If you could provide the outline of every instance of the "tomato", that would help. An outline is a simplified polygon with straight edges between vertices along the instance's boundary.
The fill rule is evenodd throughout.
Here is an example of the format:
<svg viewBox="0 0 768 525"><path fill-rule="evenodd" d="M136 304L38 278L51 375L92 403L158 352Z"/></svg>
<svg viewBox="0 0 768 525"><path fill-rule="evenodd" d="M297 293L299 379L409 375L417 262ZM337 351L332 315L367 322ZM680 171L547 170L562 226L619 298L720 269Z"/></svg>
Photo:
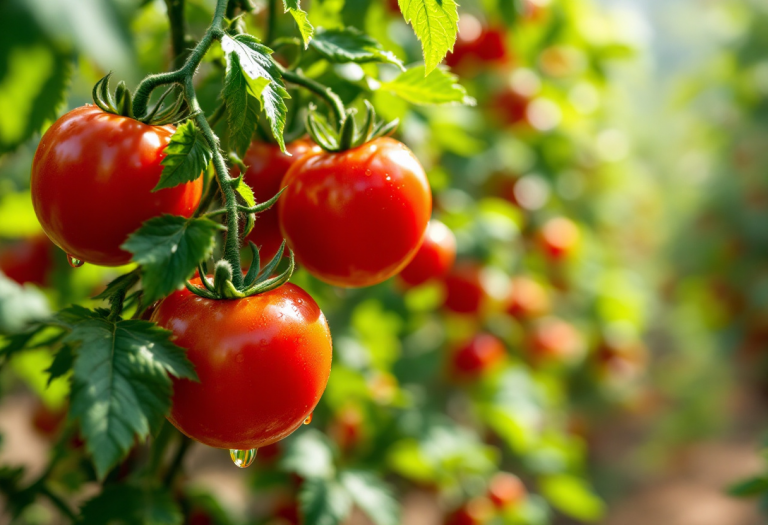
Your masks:
<svg viewBox="0 0 768 525"><path fill-rule="evenodd" d="M200 382L177 378L173 383L174 391L169 421L187 436L213 447L244 450L266 446L284 438L300 427L316 406L328 381L331 365L331 337L325 317L313 299L300 288L291 283L262 294L235 300L210 300L198 296L185 289L175 292L160 303L152 317L153 321L173 332L176 344L187 350L187 356L194 365Z"/></svg>
<svg viewBox="0 0 768 525"><path fill-rule="evenodd" d="M497 338L489 334L482 333L475 336L469 341L460 346L453 352L452 357L453 371L458 377L465 378L476 378L494 367L504 359L506 355L506 350L504 344Z"/></svg>
<svg viewBox="0 0 768 525"><path fill-rule="evenodd" d="M334 418L329 426L328 433L335 441L342 450L348 450L354 447L361 441L363 432L363 415L358 407L350 405L343 408Z"/></svg>
<svg viewBox="0 0 768 525"><path fill-rule="evenodd" d="M67 412L66 408L52 409L48 407L39 400L35 407L32 418L32 424L35 430L42 436L48 438L53 438L58 434L66 418Z"/></svg>
<svg viewBox="0 0 768 525"><path fill-rule="evenodd" d="M482 269L477 265L473 263L463 263L458 265L445 277L444 282L446 289L446 298L444 303L444 307L453 312L463 314L475 314L480 311L486 299L487 295L482 283L480 274Z"/></svg>
<svg viewBox="0 0 768 525"><path fill-rule="evenodd" d="M248 168L244 175L244 180L253 190L257 203L265 202L273 197L280 189L283 178L293 163L306 153L312 151L319 151L319 147L307 139L296 141L286 145L287 154L282 152L277 145L261 142L253 142L246 153L243 159ZM262 263L268 262L275 256L283 240L278 220L277 205L257 215L257 220L254 228L250 234L245 238L245 242L252 241L259 247L259 252Z"/></svg>
<svg viewBox="0 0 768 525"><path fill-rule="evenodd" d="M446 521L446 525L481 525L489 521L493 516L493 507L488 498L478 497L471 500L452 513Z"/></svg>
<svg viewBox="0 0 768 525"><path fill-rule="evenodd" d="M510 125L519 124L529 125L527 110L532 98L513 89L505 89L495 96L491 109L495 115L505 123Z"/></svg>
<svg viewBox="0 0 768 525"><path fill-rule="evenodd" d="M573 325L556 317L547 317L539 320L535 323L529 335L529 346L535 359L562 362L571 362L583 357L584 347L579 333Z"/></svg>
<svg viewBox="0 0 768 525"><path fill-rule="evenodd" d="M458 37L454 45L453 51L448 53L444 62L453 69L463 65L474 66L481 64L504 63L509 59L506 43L506 32L501 28L494 28L484 27L481 22L471 15L465 13L460 16Z"/></svg>
<svg viewBox="0 0 768 525"><path fill-rule="evenodd" d="M562 259L567 257L574 252L578 244L580 236L579 228L574 222L567 218L563 217L556 217L547 221L540 230L539 237L540 242L547 255L553 259Z"/></svg>
<svg viewBox="0 0 768 525"><path fill-rule="evenodd" d="M152 193L159 180L165 155L163 151L174 131L172 126L150 126L133 119L104 112L96 106L86 105L69 112L57 120L42 137L32 164L31 186L34 209L45 232L54 243L72 257L93 264L105 266L119 266L129 262L132 254L120 248L130 234L137 230L145 221L161 214L191 216L200 202L203 179Z"/></svg>
<svg viewBox="0 0 768 525"><path fill-rule="evenodd" d="M430 217L432 201L429 184L423 169L412 152L400 142L384 136L356 148L338 153L310 152L295 162L282 181L286 189L277 204L281 229L298 262L317 278L330 284L347 287L363 287L380 283L401 271L411 260L420 246Z"/></svg>
<svg viewBox="0 0 768 525"><path fill-rule="evenodd" d="M431 279L444 277L450 270L456 258L456 239L451 230L440 221L434 220L429 222L422 244L411 261L399 274L399 279L409 286L417 286Z"/></svg>
<svg viewBox="0 0 768 525"><path fill-rule="evenodd" d="M0 272L19 284L29 283L41 286L48 284L48 275L54 265L51 251L53 247L48 238L41 234L30 238L14 242L0 249Z"/></svg>
<svg viewBox="0 0 768 525"><path fill-rule="evenodd" d="M509 314L519 319L527 319L544 315L550 311L550 301L549 296L545 288L536 281L528 277L522 276L512 278L510 292L507 302L506 309Z"/></svg>
<svg viewBox="0 0 768 525"><path fill-rule="evenodd" d="M505 472L499 472L492 477L489 484L488 497L497 508L504 508L515 505L523 500L526 494L526 490L521 480L513 474Z"/></svg>

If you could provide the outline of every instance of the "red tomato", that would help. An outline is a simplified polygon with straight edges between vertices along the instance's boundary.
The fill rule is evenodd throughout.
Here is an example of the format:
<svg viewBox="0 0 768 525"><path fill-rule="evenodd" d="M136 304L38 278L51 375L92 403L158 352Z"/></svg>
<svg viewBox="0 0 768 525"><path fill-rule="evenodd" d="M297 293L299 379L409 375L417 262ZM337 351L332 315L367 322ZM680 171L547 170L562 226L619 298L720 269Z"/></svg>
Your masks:
<svg viewBox="0 0 768 525"><path fill-rule="evenodd" d="M506 355L506 350L504 344L497 338L489 334L482 333L475 336L469 341L456 349L453 354L453 369L457 376L467 378L475 378L487 371L503 360Z"/></svg>
<svg viewBox="0 0 768 525"><path fill-rule="evenodd" d="M556 217L547 221L540 230L540 241L547 255L554 259L562 259L573 253L578 244L580 235L578 226L574 222L567 218L563 217Z"/></svg>
<svg viewBox="0 0 768 525"><path fill-rule="evenodd" d="M429 185L423 169L411 151L398 141L387 137L376 139L359 147L339 153L311 152L295 162L282 182L287 188L277 204L282 231L298 262L319 279L333 285L349 287L369 286L382 282L401 271L410 261L420 246L430 217L432 200Z"/></svg>
<svg viewBox="0 0 768 525"><path fill-rule="evenodd" d="M530 334L529 344L534 356L538 359L556 361L568 362L576 360L582 356L584 349L580 335L573 325L555 317L548 317L540 320L534 325Z"/></svg>
<svg viewBox="0 0 768 525"><path fill-rule="evenodd" d="M451 514L446 521L446 525L481 525L489 521L493 515L493 506L487 498L479 497L471 500Z"/></svg>
<svg viewBox="0 0 768 525"><path fill-rule="evenodd" d="M162 214L191 216L200 202L203 179L155 192L151 191L158 183L162 169L163 151L174 131L172 126L150 126L133 119L104 112L96 106L87 105L71 111L57 120L42 137L33 160L31 182L33 206L44 231L53 242L72 257L93 264L105 266L118 266L130 262L131 254L120 248L130 234L137 230L146 220Z"/></svg>
<svg viewBox="0 0 768 525"><path fill-rule="evenodd" d="M244 157L243 162L249 167L244 175L244 180L253 190L257 203L261 203L270 199L280 190L282 180L293 163L306 153L310 151L319 151L319 147L315 145L308 139L302 139L286 145L286 150L288 154L281 152L277 145L261 142L253 142ZM267 262L275 256L283 240L278 220L277 205L257 215L255 226L251 233L245 238L245 242L252 241L259 247L260 257L263 263Z"/></svg>
<svg viewBox="0 0 768 525"><path fill-rule="evenodd" d="M456 258L456 239L451 230L441 222L436 220L431 220L428 225L424 239L416 254L409 264L399 274L400 279L409 286L417 286L431 279L443 277L449 272Z"/></svg>
<svg viewBox="0 0 768 525"><path fill-rule="evenodd" d="M528 277L523 276L519 276L511 279L511 285L510 294L507 300L507 312L511 315L519 319L527 319L544 315L550 311L550 301L548 293L543 286L536 281Z"/></svg>
<svg viewBox="0 0 768 525"><path fill-rule="evenodd" d="M300 288L292 284L287 284L275 290L238 300L211 300L200 297L183 288L162 301L151 319L174 333L174 342L187 350L187 356L194 365L200 381L174 380L173 406L167 419L184 434L209 446L230 449L252 449L268 445L284 438L296 430L313 411L327 385L331 364L331 337L325 317L313 299Z"/></svg>
<svg viewBox="0 0 768 525"><path fill-rule="evenodd" d="M66 408L62 408L55 410L50 408L38 401L35 407L32 418L32 424L35 430L43 437L52 438L56 436L61 428L66 418L67 412Z"/></svg>
<svg viewBox="0 0 768 525"><path fill-rule="evenodd" d="M501 28L492 28L484 27L481 22L471 15L463 13L459 21L459 33L452 52L449 52L445 59L445 63L451 68L455 68L461 65L476 66L480 63L488 64L493 63L503 63L507 61L508 55L506 44L506 32Z"/></svg>
<svg viewBox="0 0 768 525"><path fill-rule="evenodd" d="M520 93L512 89L506 89L498 94L495 98L491 110L494 114L504 122L509 125L520 124L529 124L528 119L527 112L531 97Z"/></svg>
<svg viewBox="0 0 768 525"><path fill-rule="evenodd" d="M31 283L40 286L45 286L48 282L48 274L52 270L53 264L51 251L53 247L48 238L41 234L34 237L14 242L0 249L0 272L19 284Z"/></svg>
<svg viewBox="0 0 768 525"><path fill-rule="evenodd" d="M513 474L505 472L499 472L492 477L490 481L488 494L489 498L497 508L505 508L516 504L520 502L525 498L526 490L521 480Z"/></svg>
<svg viewBox="0 0 768 525"><path fill-rule="evenodd" d="M487 295L480 278L480 267L473 263L464 263L458 265L445 277L444 281L446 288L446 298L444 303L444 307L453 312L463 314L475 314L480 311Z"/></svg>

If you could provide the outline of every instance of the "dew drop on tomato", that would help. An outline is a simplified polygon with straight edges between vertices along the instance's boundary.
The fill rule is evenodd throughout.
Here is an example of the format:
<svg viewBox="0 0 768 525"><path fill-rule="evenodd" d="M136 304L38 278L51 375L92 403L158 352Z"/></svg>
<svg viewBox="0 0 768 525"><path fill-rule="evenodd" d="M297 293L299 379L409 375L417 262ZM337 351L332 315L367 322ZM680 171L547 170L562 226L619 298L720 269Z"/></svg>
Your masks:
<svg viewBox="0 0 768 525"><path fill-rule="evenodd" d="M68 254L67 256L67 260L69 265L74 268L78 268L84 265L84 261L78 259L73 256Z"/></svg>
<svg viewBox="0 0 768 525"><path fill-rule="evenodd" d="M313 416L312 412L304 421L303 423L304 425L308 425L312 422Z"/></svg>
<svg viewBox="0 0 768 525"><path fill-rule="evenodd" d="M240 468L246 468L252 464L256 457L258 449L241 450L235 449L230 449L230 456L235 465Z"/></svg>

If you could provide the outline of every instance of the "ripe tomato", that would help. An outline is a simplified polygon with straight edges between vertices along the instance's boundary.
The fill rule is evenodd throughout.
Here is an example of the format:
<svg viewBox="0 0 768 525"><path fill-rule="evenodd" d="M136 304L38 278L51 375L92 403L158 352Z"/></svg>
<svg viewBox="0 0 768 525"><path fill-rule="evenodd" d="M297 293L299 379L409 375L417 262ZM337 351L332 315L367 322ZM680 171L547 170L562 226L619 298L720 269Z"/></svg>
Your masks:
<svg viewBox="0 0 768 525"><path fill-rule="evenodd" d="M152 193L159 180L162 169L163 151L174 131L172 126L150 126L130 118L106 113L95 106L87 105L71 111L57 120L42 137L32 164L31 186L34 209L45 232L54 243L72 257L93 264L105 266L119 266L129 262L132 255L120 248L124 241L147 220L163 213L190 217L200 202L203 179Z"/></svg>
<svg viewBox="0 0 768 525"><path fill-rule="evenodd" d="M455 511L446 519L446 525L481 525L488 522L493 516L493 506L487 498L482 497L478 497L471 500Z"/></svg>
<svg viewBox="0 0 768 525"><path fill-rule="evenodd" d="M52 252L53 247L46 235L40 235L14 242L0 249L0 272L19 284L31 283L40 286L45 286L48 282L48 275L53 267Z"/></svg>
<svg viewBox="0 0 768 525"><path fill-rule="evenodd" d="M525 498L526 490L521 480L513 474L505 472L499 472L492 477L489 484L488 497L496 507L502 509L516 504L520 502Z"/></svg>
<svg viewBox="0 0 768 525"><path fill-rule="evenodd" d="M460 346L454 351L452 356L453 370L456 375L461 378L476 378L491 369L505 358L506 354L506 350L504 344L497 338L489 334L482 333L475 336L469 341Z"/></svg>
<svg viewBox="0 0 768 525"><path fill-rule="evenodd" d="M529 125L528 116L528 107L531 101L531 97L512 89L505 89L496 95L490 108L493 113L505 123L511 125L519 124L524 125Z"/></svg>
<svg viewBox="0 0 768 525"><path fill-rule="evenodd" d="M200 297L183 288L162 301L151 319L174 333L174 342L187 350L187 356L195 366L200 382L183 379L174 380L173 404L168 420L186 435L209 446L242 450L262 447L283 439L297 429L312 412L321 397L329 378L331 363L331 337L325 317L313 299L300 288L292 284L287 284L275 290L238 300L211 300Z"/></svg>
<svg viewBox="0 0 768 525"><path fill-rule="evenodd" d="M579 333L574 326L567 322L555 317L548 317L537 321L529 335L529 345L535 359L559 362L573 362L582 357L585 349Z"/></svg>
<svg viewBox="0 0 768 525"><path fill-rule="evenodd" d="M458 265L445 277L444 282L446 289L446 298L444 303L444 307L453 312L463 314L475 314L480 311L487 296L480 276L481 270L479 266L473 263L463 263Z"/></svg>
<svg viewBox="0 0 768 525"><path fill-rule="evenodd" d="M550 311L550 301L548 293L541 284L531 278L523 276L519 276L511 279L511 287L506 308L509 314L519 319L527 319L544 315Z"/></svg>
<svg viewBox="0 0 768 525"><path fill-rule="evenodd" d="M546 253L550 258L558 260L565 258L572 254L575 250L578 244L580 235L578 226L574 222L567 218L563 217L556 217L547 221L540 230L539 237L540 242Z"/></svg>
<svg viewBox="0 0 768 525"><path fill-rule="evenodd" d="M271 199L280 189L283 178L293 163L306 153L310 151L319 151L319 147L315 145L308 139L302 139L286 145L286 150L288 154L281 152L277 145L261 142L253 142L246 153L243 160L248 167L244 175L244 180L253 190L256 201L260 203ZM277 205L257 215L257 219L254 229L244 240L254 242L259 248L259 252L262 262L267 262L275 256L283 240L278 220Z"/></svg>
<svg viewBox="0 0 768 525"><path fill-rule="evenodd" d="M401 271L410 261L420 246L430 217L432 203L430 189L425 173L415 156L401 142L384 137L340 153L310 152L295 162L282 181L287 188L278 203L279 218L282 231L298 262L319 279L333 285L348 287L370 286L382 282Z"/></svg>
<svg viewBox="0 0 768 525"><path fill-rule="evenodd" d="M481 22L471 15L463 13L459 21L459 33L452 52L449 52L445 59L445 63L452 69L463 65L471 66L480 64L503 63L508 60L508 53L506 45L506 34L503 29L484 27Z"/></svg>
<svg viewBox="0 0 768 525"><path fill-rule="evenodd" d="M456 258L456 239L451 230L441 222L436 220L431 220L428 225L424 239L416 254L409 264L399 274L400 279L406 284L412 286L417 286L431 279L443 277L449 272Z"/></svg>

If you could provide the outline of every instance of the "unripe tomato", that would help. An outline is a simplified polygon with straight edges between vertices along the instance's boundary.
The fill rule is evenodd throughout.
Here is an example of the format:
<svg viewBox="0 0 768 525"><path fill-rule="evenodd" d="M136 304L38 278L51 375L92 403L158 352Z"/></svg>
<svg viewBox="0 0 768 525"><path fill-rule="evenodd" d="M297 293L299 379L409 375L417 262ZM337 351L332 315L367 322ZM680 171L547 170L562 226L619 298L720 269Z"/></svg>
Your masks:
<svg viewBox="0 0 768 525"><path fill-rule="evenodd" d="M423 169L411 151L398 141L387 137L376 139L359 147L338 153L310 152L294 163L283 180L283 186L287 188L277 204L282 231L298 262L318 279L337 286L354 287L370 286L382 282L401 271L410 261L420 246L430 217L432 200L429 185Z"/></svg>
<svg viewBox="0 0 768 525"><path fill-rule="evenodd" d="M146 221L163 213L190 217L200 202L203 179L154 192L162 171L163 151L175 129L170 126L150 126L130 118L107 113L95 106L87 105L68 112L56 121L43 136L37 149L32 166L31 186L34 209L45 232L54 243L72 257L95 265L118 266L130 262L131 254L119 247Z"/></svg>
<svg viewBox="0 0 768 525"><path fill-rule="evenodd" d="M14 242L0 249L0 272L19 284L31 283L40 286L45 286L48 282L48 275L53 266L52 253L53 246L45 235L40 235Z"/></svg>
<svg viewBox="0 0 768 525"><path fill-rule="evenodd" d="M572 324L555 317L549 317L536 321L529 335L529 345L535 359L566 363L575 361L582 357L585 349L580 334Z"/></svg>
<svg viewBox="0 0 768 525"><path fill-rule="evenodd" d="M525 498L526 490L521 480L513 474L505 472L499 472L492 477L489 484L488 497L497 508L501 509L512 506L520 502Z"/></svg>
<svg viewBox="0 0 768 525"><path fill-rule="evenodd" d="M477 265L473 263L463 263L458 265L445 277L444 282L446 289L446 298L444 303L444 307L453 312L463 314L475 314L480 311L487 296L487 294L482 284L481 275L481 268Z"/></svg>
<svg viewBox="0 0 768 525"><path fill-rule="evenodd" d="M161 302L151 319L174 333L174 343L186 349L200 380L174 379L172 408L167 419L189 437L213 447L235 449L253 449L274 443L295 431L313 411L325 388L330 374L332 349L330 332L325 317L313 299L300 288L291 283L262 294L235 300L210 300L198 296L185 289L175 292Z"/></svg>
<svg viewBox="0 0 768 525"><path fill-rule="evenodd" d="M283 178L292 164L307 152L315 150L319 151L319 147L315 145L308 139L301 139L285 145L287 153L283 153L277 145L261 142L253 142L247 151L243 160L248 168L244 175L244 180L253 190L257 203L265 202L272 198L280 189ZM251 241L259 247L259 252L262 262L267 262L275 256L283 240L278 220L277 205L257 215L257 220L254 228L250 234L245 238L245 242Z"/></svg>
<svg viewBox="0 0 768 525"><path fill-rule="evenodd" d="M562 259L573 253L577 246L579 241L580 235L578 226L568 218L562 217L556 217L547 221L540 230L539 237L540 242L547 255L553 259Z"/></svg>
<svg viewBox="0 0 768 525"><path fill-rule="evenodd" d="M430 220L424 239L415 256L399 275L400 279L406 284L412 286L417 286L431 279L444 277L450 270L456 258L456 239L451 230L441 222L436 220Z"/></svg>
<svg viewBox="0 0 768 525"><path fill-rule="evenodd" d="M507 302L506 309L509 314L519 319L527 319L541 316L547 314L550 309L550 299L548 294L544 287L536 281L528 277L522 276L512 278L510 292Z"/></svg>
<svg viewBox="0 0 768 525"><path fill-rule="evenodd" d="M506 350L504 344L497 338L489 334L482 333L475 336L469 341L460 346L453 352L452 357L453 370L456 375L461 378L476 378L494 367L504 359L506 355Z"/></svg>
<svg viewBox="0 0 768 525"><path fill-rule="evenodd" d="M482 497L478 497L471 500L451 514L446 521L446 525L481 525L489 521L493 516L493 504L486 498Z"/></svg>

